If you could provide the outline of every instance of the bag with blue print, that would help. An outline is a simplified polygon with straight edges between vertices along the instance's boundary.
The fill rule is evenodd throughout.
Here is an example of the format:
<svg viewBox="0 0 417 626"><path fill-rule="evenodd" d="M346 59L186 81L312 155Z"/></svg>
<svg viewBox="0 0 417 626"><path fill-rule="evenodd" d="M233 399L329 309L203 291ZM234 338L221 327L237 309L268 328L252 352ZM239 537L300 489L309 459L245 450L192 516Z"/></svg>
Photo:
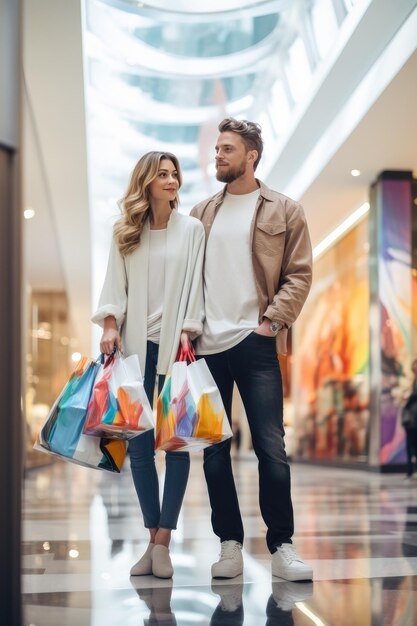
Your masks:
<svg viewBox="0 0 417 626"><path fill-rule="evenodd" d="M100 363L87 357L82 357L64 388L51 409L45 423L41 429L34 447L37 450L83 466L120 473L126 454L126 444L122 441L114 441L101 437L90 437L83 434L88 407L96 377L99 370Z"/></svg>

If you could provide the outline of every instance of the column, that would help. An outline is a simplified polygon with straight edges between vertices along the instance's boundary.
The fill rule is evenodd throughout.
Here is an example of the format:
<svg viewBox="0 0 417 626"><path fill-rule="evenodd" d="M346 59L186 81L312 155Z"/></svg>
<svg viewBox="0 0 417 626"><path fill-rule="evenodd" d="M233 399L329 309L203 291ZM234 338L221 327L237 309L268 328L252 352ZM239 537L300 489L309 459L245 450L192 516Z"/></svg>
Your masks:
<svg viewBox="0 0 417 626"><path fill-rule="evenodd" d="M413 336L415 336L416 312L415 300L417 283L416 273L413 269L413 206L413 188L415 184L410 171L383 171L371 189L370 230L370 333L371 413L370 464L379 467L386 472L405 462L404 433L400 420L401 402L411 382L411 362L413 358Z"/></svg>
<svg viewBox="0 0 417 626"><path fill-rule="evenodd" d="M21 400L21 257L20 249L21 231L21 208L19 200L19 92L20 0L0 0L0 89L1 97L0 120L0 342L1 349L0 370L1 425L0 450L0 492L2 500L0 508L0 559L2 574L0 589L0 602L2 623L17 626L21 625L20 592L21 495L23 467L22 461L23 435Z"/></svg>

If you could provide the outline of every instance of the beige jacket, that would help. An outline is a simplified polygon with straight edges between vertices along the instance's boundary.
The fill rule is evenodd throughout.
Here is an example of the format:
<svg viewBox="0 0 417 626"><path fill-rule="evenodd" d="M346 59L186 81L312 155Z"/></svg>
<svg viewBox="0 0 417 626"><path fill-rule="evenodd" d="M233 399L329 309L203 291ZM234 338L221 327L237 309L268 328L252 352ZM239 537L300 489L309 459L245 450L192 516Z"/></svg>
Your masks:
<svg viewBox="0 0 417 626"><path fill-rule="evenodd" d="M260 194L255 210L250 232L254 273L259 301L259 324L264 316L285 325L284 329L279 332L277 338L277 352L286 353L287 345L287 331L298 317L309 292L312 280L312 252L308 229L303 209L300 204L285 196L270 189L259 180ZM192 210L191 215L201 220L204 226L207 240L217 212L222 204L226 190L226 186L222 191L200 203Z"/></svg>

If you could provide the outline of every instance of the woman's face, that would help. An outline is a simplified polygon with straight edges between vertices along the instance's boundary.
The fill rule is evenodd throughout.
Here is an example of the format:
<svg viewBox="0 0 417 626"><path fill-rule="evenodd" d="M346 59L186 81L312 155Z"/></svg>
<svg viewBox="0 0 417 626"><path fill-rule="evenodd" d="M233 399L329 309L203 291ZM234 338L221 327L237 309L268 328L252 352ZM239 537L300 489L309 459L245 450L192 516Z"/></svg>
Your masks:
<svg viewBox="0 0 417 626"><path fill-rule="evenodd" d="M163 158L160 162L159 169L156 177L149 185L148 189L152 200L163 200L170 201L174 200L178 191L179 187L178 172L173 162Z"/></svg>

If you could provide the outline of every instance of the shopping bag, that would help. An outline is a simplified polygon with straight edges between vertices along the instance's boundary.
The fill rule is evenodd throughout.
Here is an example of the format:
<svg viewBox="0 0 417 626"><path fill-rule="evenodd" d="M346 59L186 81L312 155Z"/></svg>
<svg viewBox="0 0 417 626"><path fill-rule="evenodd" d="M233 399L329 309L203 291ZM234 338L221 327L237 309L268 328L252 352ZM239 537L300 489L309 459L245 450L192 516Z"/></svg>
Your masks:
<svg viewBox="0 0 417 626"><path fill-rule="evenodd" d="M52 407L35 443L34 448L40 451L83 466L120 473L126 453L126 444L122 441L114 442L107 439L96 437L87 437L83 432L87 410L94 383L99 367L99 363L86 357L82 357L64 388Z"/></svg>
<svg viewBox="0 0 417 626"><path fill-rule="evenodd" d="M103 362L99 372L96 377L89 404L83 433L87 435L101 436L113 439L129 439L154 428L155 424L153 412L145 392L138 356L134 354L125 358L120 354L113 354Z"/></svg>
<svg viewBox="0 0 417 626"><path fill-rule="evenodd" d="M231 437L232 433L225 411L219 390L204 359L196 360L192 353L180 351L157 401L157 416L155 448L169 451L201 450L208 446Z"/></svg>

